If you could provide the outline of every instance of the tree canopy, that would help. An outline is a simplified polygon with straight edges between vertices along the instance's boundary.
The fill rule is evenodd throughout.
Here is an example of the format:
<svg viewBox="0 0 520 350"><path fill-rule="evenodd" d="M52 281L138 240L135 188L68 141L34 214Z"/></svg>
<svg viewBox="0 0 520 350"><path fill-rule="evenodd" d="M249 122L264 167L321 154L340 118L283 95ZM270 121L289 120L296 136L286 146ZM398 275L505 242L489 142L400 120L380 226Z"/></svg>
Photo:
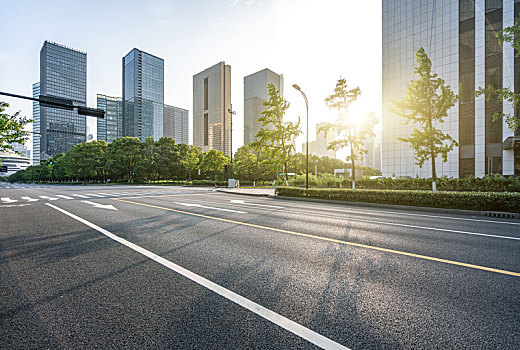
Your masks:
<svg viewBox="0 0 520 350"><path fill-rule="evenodd" d="M4 113L5 110L10 104L0 101L0 153L9 150L13 150L11 143L17 143L24 144L28 139L29 133L23 129L29 123L33 120L20 116L20 112L16 112L15 114L11 115Z"/></svg>

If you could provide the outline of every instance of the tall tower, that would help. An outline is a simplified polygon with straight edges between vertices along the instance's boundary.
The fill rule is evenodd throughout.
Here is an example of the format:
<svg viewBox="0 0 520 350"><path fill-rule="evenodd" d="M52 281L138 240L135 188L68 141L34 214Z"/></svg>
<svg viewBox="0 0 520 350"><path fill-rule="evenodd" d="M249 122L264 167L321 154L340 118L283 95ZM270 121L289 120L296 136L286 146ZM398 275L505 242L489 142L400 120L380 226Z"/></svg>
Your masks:
<svg viewBox="0 0 520 350"><path fill-rule="evenodd" d="M204 153L214 148L221 151L227 155L231 155L231 116L228 110L231 106L231 66L224 63L226 62L221 62L193 76L193 139L194 145L200 148Z"/></svg>
<svg viewBox="0 0 520 350"><path fill-rule="evenodd" d="M163 129L165 137L169 137L173 138L176 143L181 143L188 144L188 140L189 114L188 110L168 105L164 105L164 125Z"/></svg>
<svg viewBox="0 0 520 350"><path fill-rule="evenodd" d="M38 166L40 163L40 136L41 138L40 131L40 107L38 102L33 101L33 153L32 151L33 165ZM33 98L39 98L40 92L40 82L32 84Z"/></svg>
<svg viewBox="0 0 520 350"><path fill-rule="evenodd" d="M474 93L477 88L491 85L498 89L508 87L520 93L520 72L518 60L514 58L514 51L510 44L500 44L496 38L496 33L520 20L520 0L431 0L425 1L401 0L383 0L382 27L383 31L382 64L383 79L382 158L382 171L384 176L401 175L431 177L431 164L426 164L421 168L414 164L413 152L409 146L396 138L409 136L413 129L413 125L403 125L403 119L391 112L392 100L401 100L406 94L406 86L414 77L415 54L420 47L424 48L432 62L432 70L445 80L461 98L449 112L445 122L436 126L453 137L460 145L448 154L447 162L436 159L437 176L460 177L471 176L480 177L491 174L520 175L520 131L511 132L503 121L492 122L493 112L515 113L510 105L498 100L487 101L483 96L474 99Z"/></svg>
<svg viewBox="0 0 520 350"><path fill-rule="evenodd" d="M279 92L283 98L283 75L280 75L266 68L260 71L244 77L244 146L254 141L255 138L261 127L261 123L258 120L265 108L262 103L268 100L268 94L267 85L272 83Z"/></svg>
<svg viewBox="0 0 520 350"><path fill-rule="evenodd" d="M122 99L119 97L113 97L97 94L97 108L105 111L105 118L99 118L97 121L97 139L110 143L123 136L122 133Z"/></svg>
<svg viewBox="0 0 520 350"><path fill-rule="evenodd" d="M87 66L86 53L55 43L45 41L40 53L40 90L39 94L44 95L64 98L72 100L75 105L86 106L86 72ZM45 160L60 153L68 152L74 145L86 142L86 117L80 115L75 111L46 107L40 107L39 130L40 134L39 143L39 160ZM38 88L33 84L33 95Z"/></svg>
<svg viewBox="0 0 520 350"><path fill-rule="evenodd" d="M143 142L147 137L152 137L157 140L163 136L164 82L164 60L155 56L134 48L122 60L123 77L122 96L123 103L122 107L123 119L123 136L139 137Z"/></svg>

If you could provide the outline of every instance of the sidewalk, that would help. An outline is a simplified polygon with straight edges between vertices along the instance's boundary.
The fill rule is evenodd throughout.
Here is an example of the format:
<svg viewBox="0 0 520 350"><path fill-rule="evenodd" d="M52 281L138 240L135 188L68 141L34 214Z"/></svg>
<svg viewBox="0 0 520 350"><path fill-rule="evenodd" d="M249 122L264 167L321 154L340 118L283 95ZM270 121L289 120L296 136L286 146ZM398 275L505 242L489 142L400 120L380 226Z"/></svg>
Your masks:
<svg viewBox="0 0 520 350"><path fill-rule="evenodd" d="M245 195L263 197L267 197L274 196L275 192L274 188L222 188L217 190L220 192L224 192L227 193Z"/></svg>

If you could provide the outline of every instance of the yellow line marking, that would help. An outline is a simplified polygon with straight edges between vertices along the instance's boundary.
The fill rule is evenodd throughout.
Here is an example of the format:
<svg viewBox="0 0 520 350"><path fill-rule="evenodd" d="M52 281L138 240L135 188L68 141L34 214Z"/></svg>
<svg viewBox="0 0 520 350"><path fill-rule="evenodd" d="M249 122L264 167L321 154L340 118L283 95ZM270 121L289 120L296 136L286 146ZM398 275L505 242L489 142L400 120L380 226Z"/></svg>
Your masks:
<svg viewBox="0 0 520 350"><path fill-rule="evenodd" d="M304 237L316 239L324 241L353 246L368 249L379 251L421 259L438 262L475 269L518 277L520 277L520 273L477 265L450 260L411 253L390 249L374 246L340 240L292 231L259 225L211 216L159 206L120 199L112 198L114 200L148 207L165 210L198 217L235 224L273 231Z"/></svg>

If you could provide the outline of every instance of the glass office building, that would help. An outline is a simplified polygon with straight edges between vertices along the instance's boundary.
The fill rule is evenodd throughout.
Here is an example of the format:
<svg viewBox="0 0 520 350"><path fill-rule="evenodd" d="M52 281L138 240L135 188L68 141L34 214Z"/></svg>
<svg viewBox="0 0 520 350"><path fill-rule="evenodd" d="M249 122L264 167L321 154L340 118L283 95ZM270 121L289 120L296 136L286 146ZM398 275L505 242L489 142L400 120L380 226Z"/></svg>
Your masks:
<svg viewBox="0 0 520 350"><path fill-rule="evenodd" d="M429 0L425 1L401 0L383 0L382 34L383 106L382 175L431 177L431 165L429 161L420 169L415 163L413 152L407 143L401 142L396 138L409 136L413 129L413 125L403 125L403 118L392 113L392 100L401 100L406 94L406 86L414 78L415 52L423 46L432 62L432 70L445 80L461 98L449 112L445 122L436 126L453 137L460 145L448 154L447 162L436 159L437 176L460 177L471 176L480 177L492 174L501 174L507 176L520 175L520 144L519 131L510 131L504 122L492 122L493 112L516 113L510 104L497 100L487 101L484 96L474 98L475 89L491 85L497 88L508 87L520 93L520 72L518 58L514 58L514 51L510 44L499 44L495 33L520 21L520 0Z"/></svg>
<svg viewBox="0 0 520 350"><path fill-rule="evenodd" d="M135 48L123 58L123 95L122 93L123 133L124 136L138 137L143 141L148 137L152 137L157 140L163 136L164 92L164 60Z"/></svg>
<svg viewBox="0 0 520 350"><path fill-rule="evenodd" d="M86 106L86 72L87 66L86 53L55 43L45 41L40 53L40 83L39 87L41 95L59 97L72 100L74 105ZM35 147L39 154L39 160L45 160L60 153L68 152L74 145L86 142L86 117L80 115L75 111L46 107L39 107L39 130L40 134L39 145ZM33 95L35 92L37 87L33 86Z"/></svg>
<svg viewBox="0 0 520 350"><path fill-rule="evenodd" d="M38 166L40 163L40 107L38 102L33 101L33 150L32 154L33 160L33 165ZM32 84L33 98L39 98L40 92L40 82Z"/></svg>
<svg viewBox="0 0 520 350"><path fill-rule="evenodd" d="M164 105L164 123L163 127L164 137L169 137L173 138L176 143L181 143L188 144L189 113L188 110L172 106Z"/></svg>
<svg viewBox="0 0 520 350"><path fill-rule="evenodd" d="M268 94L267 85L272 83L278 91L279 90L282 97L284 96L283 92L284 88L283 75L280 75L266 68L260 71L244 77L244 146L254 141L257 134L261 127L261 123L257 121L266 107L262 104L268 100Z"/></svg>
<svg viewBox="0 0 520 350"><path fill-rule="evenodd" d="M105 141L109 143L123 136L122 119L122 99L119 97L113 97L97 94L97 108L105 111L105 118L97 118L97 139Z"/></svg>

